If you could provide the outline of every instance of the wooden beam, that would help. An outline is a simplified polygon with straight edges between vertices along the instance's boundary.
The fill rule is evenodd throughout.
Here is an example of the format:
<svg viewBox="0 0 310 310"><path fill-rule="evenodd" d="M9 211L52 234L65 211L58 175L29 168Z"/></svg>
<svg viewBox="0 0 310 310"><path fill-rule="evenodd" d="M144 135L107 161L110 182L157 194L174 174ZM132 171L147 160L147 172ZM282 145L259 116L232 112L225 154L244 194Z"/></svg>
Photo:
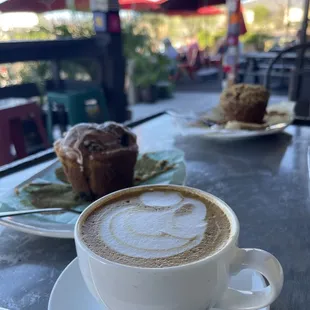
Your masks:
<svg viewBox="0 0 310 310"><path fill-rule="evenodd" d="M7 86L0 89L0 99L15 98L24 98L29 99L27 98L39 96L41 95L39 90L36 84L34 83L26 83L24 84Z"/></svg>
<svg viewBox="0 0 310 310"><path fill-rule="evenodd" d="M103 49L105 42L101 39L99 43L94 36L93 38L81 39L76 39L36 41L4 42L0 44L0 63L9 63L27 61L56 60L78 58L89 58L98 57L103 54Z"/></svg>

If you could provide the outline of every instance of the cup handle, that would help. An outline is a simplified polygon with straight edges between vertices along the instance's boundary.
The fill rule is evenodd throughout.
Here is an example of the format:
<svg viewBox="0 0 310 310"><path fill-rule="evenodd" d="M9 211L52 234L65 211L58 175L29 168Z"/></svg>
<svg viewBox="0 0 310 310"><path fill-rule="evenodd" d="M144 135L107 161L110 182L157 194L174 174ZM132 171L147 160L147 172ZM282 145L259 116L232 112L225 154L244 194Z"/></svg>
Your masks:
<svg viewBox="0 0 310 310"><path fill-rule="evenodd" d="M269 285L262 290L253 292L251 291L242 291L229 288L228 289L223 298L217 305L217 307L229 310L249 310L260 309L269 306L279 295L282 289L284 277L283 274L283 270L278 260L271 254L265 251L257 249L238 249L236 257L231 267L231 273L234 274L240 272L241 270L249 268L259 272L266 278L269 283Z"/></svg>

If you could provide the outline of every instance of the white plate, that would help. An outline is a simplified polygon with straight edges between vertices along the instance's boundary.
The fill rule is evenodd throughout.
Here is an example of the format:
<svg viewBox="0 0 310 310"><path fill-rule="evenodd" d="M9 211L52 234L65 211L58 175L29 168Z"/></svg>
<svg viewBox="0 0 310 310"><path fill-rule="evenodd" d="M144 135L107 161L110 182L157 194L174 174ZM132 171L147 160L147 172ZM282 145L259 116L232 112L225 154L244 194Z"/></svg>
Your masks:
<svg viewBox="0 0 310 310"><path fill-rule="evenodd" d="M197 127L188 127L182 130L182 134L186 136L199 136L208 139L223 141L229 141L249 139L265 136L277 134L282 132L290 125L289 123L284 126L280 128L275 128L267 130L258 130L254 131L244 130L239 130L217 129L212 129Z"/></svg>
<svg viewBox="0 0 310 310"><path fill-rule="evenodd" d="M46 215L38 214L12 217L3 219L0 219L0 224L23 232L42 236L58 238L74 238L74 226L77 219L78 215L71 213L65 213L58 215ZM155 157L159 157L162 159L170 159L174 162L178 163L177 167L153 178L142 184L167 184L184 185L186 177L186 169L184 159L184 153L179 150L175 149L173 150L162 151L153 153ZM0 211L6 211L21 210L27 208L21 202L21 198L17 197L13 189L0 196ZM55 168L60 164L56 159L51 165L41 171L25 181L17 187L20 188L35 179L40 179L51 182L57 182L54 172Z"/></svg>
<svg viewBox="0 0 310 310"><path fill-rule="evenodd" d="M76 258L69 264L59 277L54 286L49 299L48 310L108 310L106 307L97 303L88 290L81 275L78 263L78 259ZM248 291L253 290L260 290L266 286L265 282L262 276L253 270L244 270L237 275L231 278L230 286L236 289ZM271 308L269 307L260 310L268 310Z"/></svg>
<svg viewBox="0 0 310 310"><path fill-rule="evenodd" d="M180 129L181 133L185 136L199 136L210 140L227 141L231 141L249 139L265 136L272 135L283 132L293 121L295 116L294 117L295 102L280 102L282 103L272 104L267 108L268 113L276 112L285 115L282 117L278 117L274 120L270 115L269 124L272 127L261 130L256 130L226 129L221 126L215 125L211 127L196 127L189 125L194 119L198 119L202 116L198 114L181 115L173 111L168 112L175 120ZM209 112L210 115L217 115L216 120L219 116L218 107L216 107Z"/></svg>

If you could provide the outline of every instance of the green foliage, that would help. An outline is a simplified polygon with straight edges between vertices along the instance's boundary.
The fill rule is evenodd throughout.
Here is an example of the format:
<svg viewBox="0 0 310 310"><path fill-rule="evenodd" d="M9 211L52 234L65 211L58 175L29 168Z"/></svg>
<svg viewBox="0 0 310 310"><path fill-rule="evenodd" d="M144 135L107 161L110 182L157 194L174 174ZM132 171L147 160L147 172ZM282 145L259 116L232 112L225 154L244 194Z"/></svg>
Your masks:
<svg viewBox="0 0 310 310"><path fill-rule="evenodd" d="M220 38L226 33L226 25L223 21L222 16L203 16L199 17L167 16L162 14L140 13L130 20L122 20L124 33L128 31L136 35L142 34L148 38L148 44L153 51L158 49L158 47L164 38L170 38L173 43L182 44L186 45L186 39L191 38L195 38L200 41L202 46L211 45L220 33ZM126 41L125 43L125 54L126 52Z"/></svg>
<svg viewBox="0 0 310 310"><path fill-rule="evenodd" d="M44 30L46 29L41 29L41 27L39 27L34 29L28 30L20 30L20 29L8 31L6 34L7 34L9 40L19 40L17 41L24 40L44 40L53 39L56 37L51 33Z"/></svg>
<svg viewBox="0 0 310 310"><path fill-rule="evenodd" d="M197 35L197 39L199 46L203 49L207 47L214 47L219 39L225 37L226 35L226 30L219 31L215 32L211 32L206 30L200 30Z"/></svg>
<svg viewBox="0 0 310 310"><path fill-rule="evenodd" d="M78 24L73 23L56 25L53 27L52 31L57 37L70 38L90 37L94 35L95 33L93 27L92 21L88 20L84 20L86 21L83 21L83 24L77 23Z"/></svg>
<svg viewBox="0 0 310 310"><path fill-rule="evenodd" d="M260 33L254 32L256 33L251 32L247 32L242 38L241 41L246 45L251 45L258 51L264 51L265 46L265 42L273 38L274 37L266 33Z"/></svg>
<svg viewBox="0 0 310 310"><path fill-rule="evenodd" d="M164 56L158 53L151 53L147 55L139 55L134 58L135 64L135 68L134 73L133 80L136 86L141 87L146 87L151 85L155 85L159 81L168 80L168 72L169 60Z"/></svg>
<svg viewBox="0 0 310 310"><path fill-rule="evenodd" d="M257 5L253 8L254 16L254 23L261 25L263 25L269 22L268 18L269 19L271 14L270 10L265 6L263 5Z"/></svg>
<svg viewBox="0 0 310 310"><path fill-rule="evenodd" d="M41 98L40 99L42 105L43 103L43 98L45 91L45 80L53 78L52 77L50 69L50 64L47 62L41 61L39 62L33 62L27 63L27 65L22 66L21 70L19 72L20 77L22 81L22 83L36 83L39 90L41 94Z"/></svg>
<svg viewBox="0 0 310 310"><path fill-rule="evenodd" d="M219 41L218 40L227 36L227 30L226 28L224 29L217 30L217 32L215 32L214 37L215 42Z"/></svg>
<svg viewBox="0 0 310 310"><path fill-rule="evenodd" d="M165 16L160 14L155 13L140 13L138 17L138 22L137 24L138 28L142 28L147 32L153 46L154 45L155 46L159 44L164 37L166 37L165 32L166 32L167 24L167 20Z"/></svg>
<svg viewBox="0 0 310 310"><path fill-rule="evenodd" d="M59 21L52 24L41 18L38 26L28 30L15 29L7 32L6 35L9 40L45 40L61 38L70 38L89 37L94 34L92 23L92 19L83 19L81 24L73 15L72 21L62 23ZM44 94L44 80L52 78L49 62L32 62L16 65L7 65L8 70L14 73L7 76L9 80L1 84L7 85L13 82L19 81L23 83L31 82L35 82ZM61 75L66 78L73 79L93 79L97 76L98 66L96 60L88 59L75 59L71 61L61 61ZM18 69L9 70L10 67Z"/></svg>
<svg viewBox="0 0 310 310"><path fill-rule="evenodd" d="M157 18L154 14L143 15L142 21L140 18L136 19L132 19L123 23L123 28L122 33L123 39L124 53L127 59L133 60L134 64L133 81L135 86L144 88L155 84L159 81L168 80L168 75L169 61L167 58L156 51L156 46L158 46L158 33L151 28L152 25L158 25L161 17Z"/></svg>
<svg viewBox="0 0 310 310"><path fill-rule="evenodd" d="M138 24L136 20L133 21L125 23L123 23L122 35L123 37L123 43L124 53L126 57L130 59L134 58L137 54L145 53L145 52L150 50L151 44L151 39L149 35L149 34L145 28L138 27Z"/></svg>
<svg viewBox="0 0 310 310"><path fill-rule="evenodd" d="M197 35L197 37L198 43L201 48L204 48L215 45L214 44L214 36L209 33L211 32L207 31L205 31L201 30Z"/></svg>
<svg viewBox="0 0 310 310"><path fill-rule="evenodd" d="M124 53L127 59L134 59L136 66L136 70L134 74L135 85L151 85L159 80L168 78L168 60L157 54L161 41L168 36L176 47L185 45L188 38L196 38L201 48L214 48L218 39L226 36L227 26L224 16L204 16L198 17L166 16L161 14L139 13L130 13L127 17L122 15L122 30ZM61 20L61 19L50 21L39 15L39 25L32 29L26 30L16 29L6 32L0 29L0 40L43 40L63 38L91 37L94 33L91 14L73 13L70 19ZM250 45L260 51L267 46L266 42L272 37L269 33L275 29L280 29L283 22L284 7L280 13L276 13L263 5L257 5L253 3L252 8L255 15L253 25L248 25L249 32L241 39L245 45ZM34 81L41 85L43 81L51 76L48 62L39 62L35 63L27 63L7 66L7 73L1 75L0 84L16 83ZM79 60L61 61L62 77L78 79L93 79L97 77L98 65L96 61L88 59L77 59Z"/></svg>
<svg viewBox="0 0 310 310"><path fill-rule="evenodd" d="M39 62L33 62L27 63L27 66L23 66L19 73L24 83L31 83L35 82L41 84L44 79L48 79L51 78L51 74L49 68L49 64L50 63L41 61Z"/></svg>

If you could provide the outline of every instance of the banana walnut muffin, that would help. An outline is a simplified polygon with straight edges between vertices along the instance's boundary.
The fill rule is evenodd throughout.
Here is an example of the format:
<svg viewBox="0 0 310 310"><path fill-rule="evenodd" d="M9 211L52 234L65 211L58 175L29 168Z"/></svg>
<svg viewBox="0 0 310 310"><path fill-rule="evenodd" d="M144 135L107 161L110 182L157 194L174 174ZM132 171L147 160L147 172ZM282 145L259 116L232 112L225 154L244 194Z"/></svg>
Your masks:
<svg viewBox="0 0 310 310"><path fill-rule="evenodd" d="M220 100L220 105L224 112L226 122L227 121L236 121L248 123L262 123L266 112L266 109L270 95L268 91L265 87L259 85L241 84L236 84L226 89L222 94Z"/></svg>
<svg viewBox="0 0 310 310"><path fill-rule="evenodd" d="M138 148L135 134L126 127L120 124L113 122L106 122L103 124L78 124L70 129L64 138L60 139L54 143L54 149L63 166L66 175L74 190L84 198L91 200L101 197L107 194L120 189L132 186L134 178L134 168L136 163L138 152Z"/></svg>

